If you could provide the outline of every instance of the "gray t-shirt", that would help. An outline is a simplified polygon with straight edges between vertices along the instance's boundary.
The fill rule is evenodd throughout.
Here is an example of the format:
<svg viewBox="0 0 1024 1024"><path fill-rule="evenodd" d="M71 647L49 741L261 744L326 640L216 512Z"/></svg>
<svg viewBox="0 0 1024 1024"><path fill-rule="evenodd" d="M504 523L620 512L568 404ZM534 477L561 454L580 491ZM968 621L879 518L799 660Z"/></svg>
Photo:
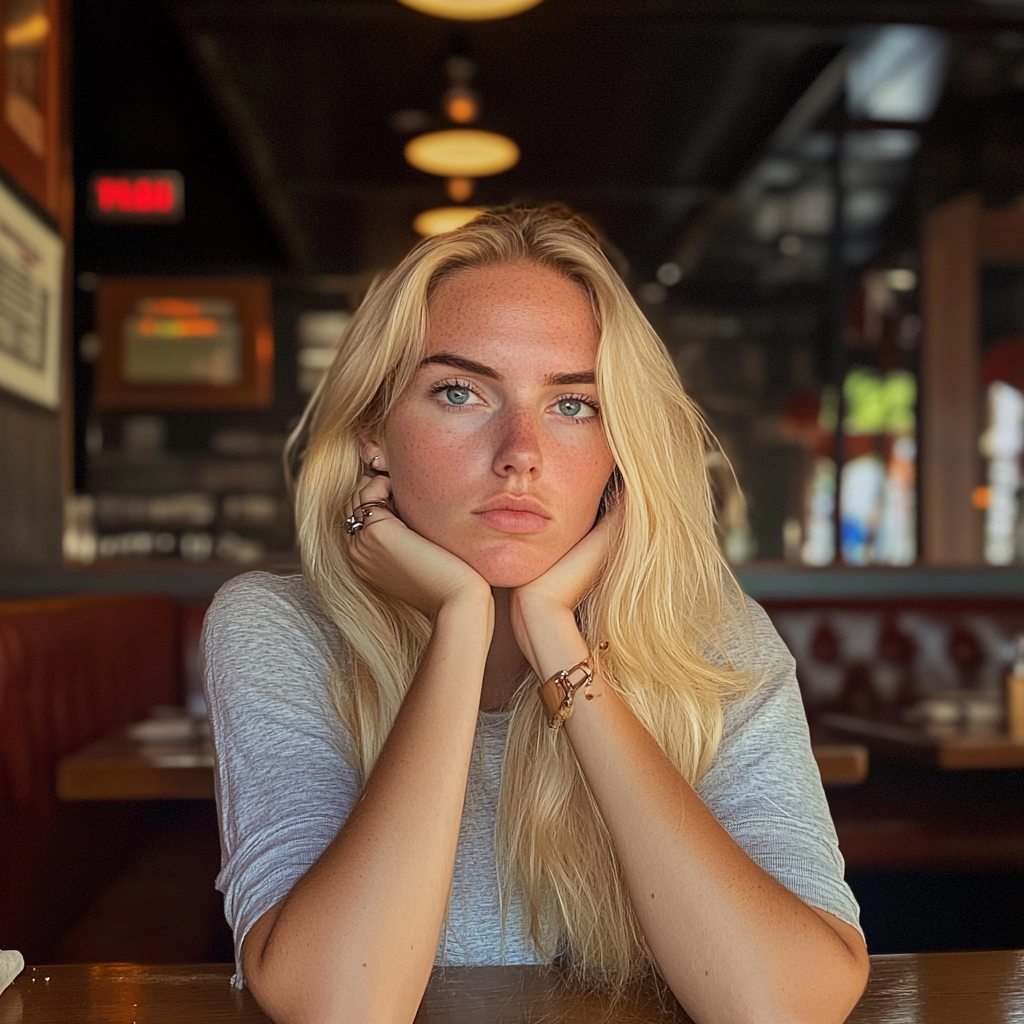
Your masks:
<svg viewBox="0 0 1024 1024"><path fill-rule="evenodd" d="M283 898L335 837L359 797L349 740L331 704L325 683L335 659L345 656L343 642L300 576L281 577L255 572L236 577L220 589L207 615L204 630L206 692L216 752L216 789L221 832L222 868L216 884L225 897L225 914L234 934L238 985L242 984L240 952L247 931L260 916ZM812 752L792 658L762 609L749 599L750 620L724 646L736 669L749 670L764 681L749 697L726 706L724 737L713 765L697 785L697 793L751 859L803 900L858 927L858 906L843 877L844 865ZM452 965L535 964L540 959L525 929L521 904L513 900L503 929L499 904L494 829L508 718L505 712L480 713L470 768L447 923L440 937L436 963Z"/></svg>

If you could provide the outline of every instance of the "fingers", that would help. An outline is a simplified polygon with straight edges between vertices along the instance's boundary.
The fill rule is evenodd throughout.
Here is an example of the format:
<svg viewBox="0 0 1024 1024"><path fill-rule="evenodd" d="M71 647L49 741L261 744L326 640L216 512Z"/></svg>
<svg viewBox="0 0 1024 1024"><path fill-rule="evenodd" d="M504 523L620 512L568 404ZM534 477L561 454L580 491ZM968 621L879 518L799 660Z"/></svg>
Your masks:
<svg viewBox="0 0 1024 1024"><path fill-rule="evenodd" d="M360 480L356 490L357 499L354 503L357 505L367 501L382 500L389 500L391 492L391 482L389 477L380 475L372 476L364 475Z"/></svg>
<svg viewBox="0 0 1024 1024"><path fill-rule="evenodd" d="M355 542L370 525L396 517L390 503L390 481L389 477L364 475L359 481L352 497L345 507L345 527L351 540Z"/></svg>

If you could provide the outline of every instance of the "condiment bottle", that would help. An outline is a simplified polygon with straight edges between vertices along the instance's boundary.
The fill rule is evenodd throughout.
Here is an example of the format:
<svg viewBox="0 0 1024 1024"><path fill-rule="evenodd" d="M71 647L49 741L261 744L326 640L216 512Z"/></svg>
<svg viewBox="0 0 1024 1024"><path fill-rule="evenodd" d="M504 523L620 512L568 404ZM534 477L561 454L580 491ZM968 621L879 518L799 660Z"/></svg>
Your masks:
<svg viewBox="0 0 1024 1024"><path fill-rule="evenodd" d="M1016 641L1016 657L1006 681L1006 714L1007 732L1015 740L1024 742L1024 635L1019 635Z"/></svg>

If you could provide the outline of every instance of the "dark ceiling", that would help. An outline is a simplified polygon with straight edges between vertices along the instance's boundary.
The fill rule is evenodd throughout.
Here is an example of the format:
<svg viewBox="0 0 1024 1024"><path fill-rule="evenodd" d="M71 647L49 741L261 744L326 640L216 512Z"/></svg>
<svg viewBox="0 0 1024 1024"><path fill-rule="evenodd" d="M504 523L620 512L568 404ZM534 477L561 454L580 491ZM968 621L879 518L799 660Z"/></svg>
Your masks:
<svg viewBox="0 0 1024 1024"><path fill-rule="evenodd" d="M693 25L681 20L551 16L552 6L508 21L459 27L402 10L391 0L375 4L191 4L180 10L190 43L257 180L293 262L327 270L392 262L414 241L408 225L419 210L445 201L442 181L409 168L401 155L405 138L390 127L397 111L412 109L439 113L446 57L461 52L479 66L474 85L484 98L482 125L510 134L521 145L522 161L512 171L480 183L477 200L491 204L518 198L565 201L594 215L626 253L647 260L672 243L672 234L707 194L728 188L787 110L839 47L833 33L805 26Z"/></svg>
<svg viewBox="0 0 1024 1024"><path fill-rule="evenodd" d="M392 0L179 0L80 0L75 6L75 155L79 189L95 169L175 167L186 174L186 221L175 227L115 228L78 221L78 265L101 272L263 270L353 274L393 264L415 240L410 221L423 208L445 202L443 182L407 167L401 155L406 137L392 126L396 112L420 109L439 121L445 59L454 54L469 56L479 68L473 83L483 98L482 125L511 134L522 147L522 161L511 172L481 181L474 200L488 205L518 198L565 201L595 217L641 279L650 277L754 167L782 119L833 58L872 20L936 22L960 29L1016 24L1017 7L964 0L917 2L686 2L682 0L549 0L528 13L504 21L456 24L416 14Z"/></svg>

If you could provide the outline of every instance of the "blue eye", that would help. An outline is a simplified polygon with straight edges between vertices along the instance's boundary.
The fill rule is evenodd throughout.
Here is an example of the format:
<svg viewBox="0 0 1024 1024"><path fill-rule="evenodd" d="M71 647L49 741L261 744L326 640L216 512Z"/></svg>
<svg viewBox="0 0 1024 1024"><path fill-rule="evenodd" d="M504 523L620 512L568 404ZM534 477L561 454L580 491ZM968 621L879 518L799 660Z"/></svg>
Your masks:
<svg viewBox="0 0 1024 1024"><path fill-rule="evenodd" d="M461 405L468 402L471 394L469 388L459 387L447 387L445 393L448 401L455 405Z"/></svg>
<svg viewBox="0 0 1024 1024"><path fill-rule="evenodd" d="M597 410L590 400L572 397L560 399L555 405L560 414L569 419L579 420L591 418L597 416Z"/></svg>

